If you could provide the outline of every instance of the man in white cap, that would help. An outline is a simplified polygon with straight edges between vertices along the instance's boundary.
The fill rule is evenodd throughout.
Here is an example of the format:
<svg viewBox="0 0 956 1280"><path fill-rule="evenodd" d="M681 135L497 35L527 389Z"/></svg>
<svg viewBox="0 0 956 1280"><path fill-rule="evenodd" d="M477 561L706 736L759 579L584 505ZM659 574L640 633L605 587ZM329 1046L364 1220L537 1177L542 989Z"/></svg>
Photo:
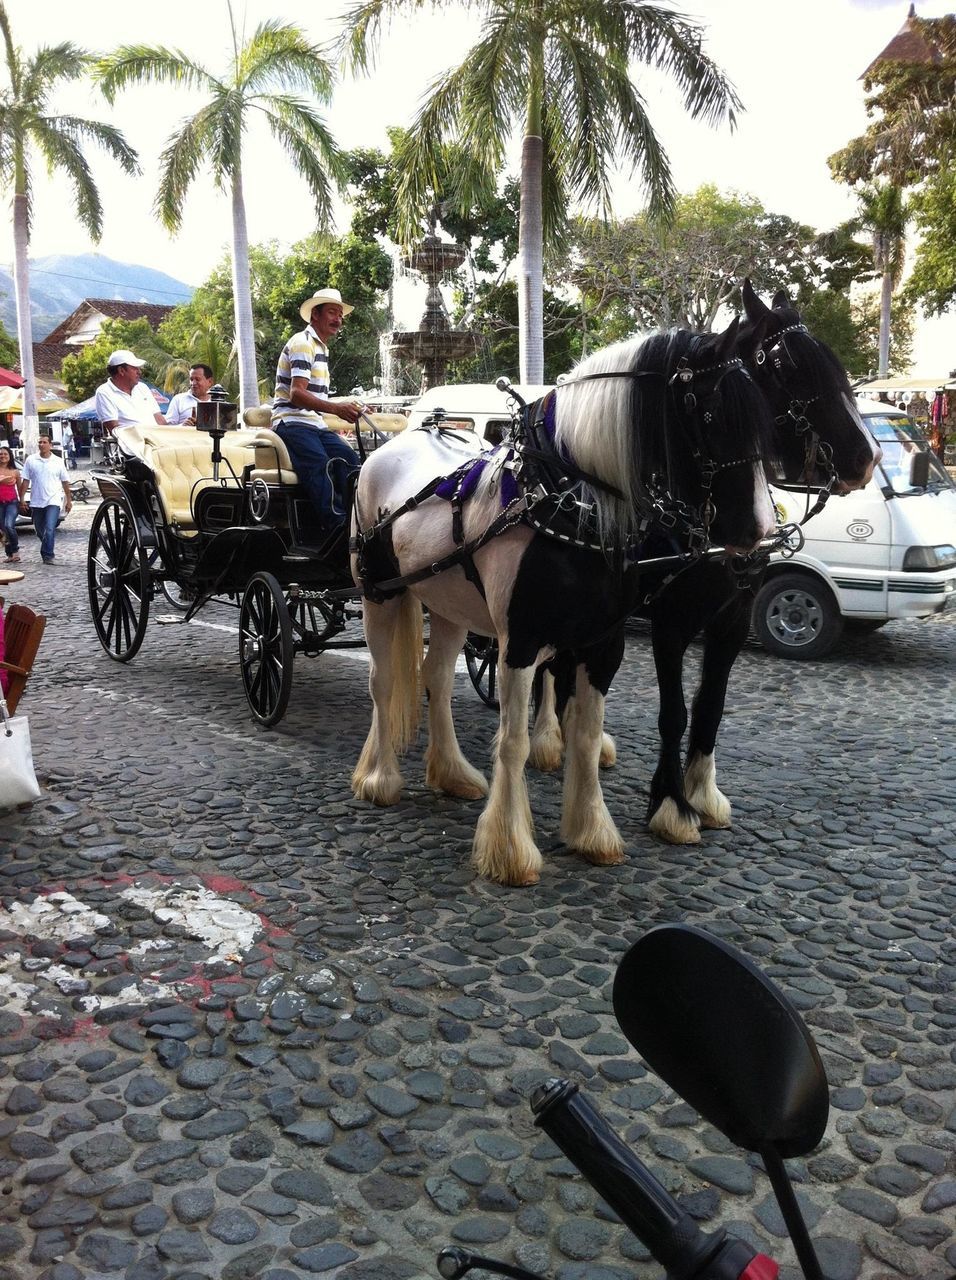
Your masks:
<svg viewBox="0 0 956 1280"><path fill-rule="evenodd" d="M95 402L96 415L106 435L110 434L117 426L158 424L165 425L165 420L151 391L141 383L142 369L146 362L127 349L112 351L107 363L108 379L97 388Z"/></svg>
<svg viewBox="0 0 956 1280"><path fill-rule="evenodd" d="M328 345L341 329L344 317L355 309L344 302L338 289L320 289L301 304L300 314L308 327L290 337L278 360L271 424L288 449L295 471L315 507L323 534L339 533L345 526L347 478L359 465L359 457L352 448L324 424L323 413L333 414L354 425L366 406L354 397L329 397Z"/></svg>

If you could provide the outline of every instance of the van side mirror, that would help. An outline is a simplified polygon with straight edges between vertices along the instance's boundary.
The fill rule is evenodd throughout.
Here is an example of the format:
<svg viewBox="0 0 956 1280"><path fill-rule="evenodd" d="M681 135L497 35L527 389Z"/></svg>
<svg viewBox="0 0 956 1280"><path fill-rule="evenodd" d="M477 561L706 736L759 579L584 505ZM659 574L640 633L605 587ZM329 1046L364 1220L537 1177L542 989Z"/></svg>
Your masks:
<svg viewBox="0 0 956 1280"><path fill-rule="evenodd" d="M930 452L925 448L912 456L909 482L911 488L926 488L929 482L930 466Z"/></svg>

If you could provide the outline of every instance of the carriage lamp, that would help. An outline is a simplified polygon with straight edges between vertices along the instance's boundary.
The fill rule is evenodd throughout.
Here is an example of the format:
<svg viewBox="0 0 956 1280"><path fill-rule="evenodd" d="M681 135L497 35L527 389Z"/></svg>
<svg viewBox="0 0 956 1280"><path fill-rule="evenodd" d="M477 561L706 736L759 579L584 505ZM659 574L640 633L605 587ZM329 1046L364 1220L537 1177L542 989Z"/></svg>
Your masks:
<svg viewBox="0 0 956 1280"><path fill-rule="evenodd" d="M238 407L236 403L229 402L224 388L219 384L215 384L210 391L210 399L205 402L198 402L196 408L196 429L212 434L221 436L227 431L236 429L238 422Z"/></svg>

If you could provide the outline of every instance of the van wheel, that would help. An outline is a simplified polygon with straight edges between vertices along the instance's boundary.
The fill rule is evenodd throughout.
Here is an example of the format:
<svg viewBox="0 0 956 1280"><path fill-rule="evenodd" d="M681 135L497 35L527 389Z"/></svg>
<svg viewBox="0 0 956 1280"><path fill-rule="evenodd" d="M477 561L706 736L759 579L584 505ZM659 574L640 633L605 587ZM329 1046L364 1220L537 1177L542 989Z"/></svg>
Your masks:
<svg viewBox="0 0 956 1280"><path fill-rule="evenodd" d="M753 624L758 640L771 654L794 659L817 659L830 652L842 634L843 621L832 593L821 581L803 573L784 573L766 582L757 595L753 612Z"/></svg>

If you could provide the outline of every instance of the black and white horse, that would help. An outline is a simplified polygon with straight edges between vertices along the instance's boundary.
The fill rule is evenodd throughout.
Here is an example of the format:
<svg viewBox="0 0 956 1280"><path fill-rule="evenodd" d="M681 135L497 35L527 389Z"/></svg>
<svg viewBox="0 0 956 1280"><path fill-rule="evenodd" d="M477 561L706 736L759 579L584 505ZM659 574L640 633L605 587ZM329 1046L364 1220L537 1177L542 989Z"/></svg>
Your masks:
<svg viewBox="0 0 956 1280"><path fill-rule="evenodd" d="M476 829L472 854L479 873L506 884L536 883L543 861L534 839L524 770L529 751L528 709L535 668L560 652L574 656L575 691L564 726L566 745L561 831L565 843L595 865L621 862L624 844L604 803L598 774L605 696L623 655L623 622L639 596L639 571L629 557L648 526L662 520L680 543L720 543L744 555L771 532L775 520L764 473L773 427L766 400L735 353L737 322L723 336L675 331L613 346L589 358L553 393L532 446L481 453L478 441L434 430L409 430L370 457L359 475L353 519L353 575L365 590L364 625L370 655L371 729L351 779L356 796L384 806L398 801L402 783L397 754L415 732L423 684L429 697L426 783L465 799L489 795ZM461 753L451 717L454 664L468 630L496 637L499 648L500 721L490 786ZM429 645L422 663L422 602L430 612ZM440 493L455 497L454 518Z"/></svg>
<svg viewBox="0 0 956 1280"><path fill-rule="evenodd" d="M669 569L644 573L638 612L649 619L659 691L660 754L651 785L647 815L650 832L671 843L698 843L700 829L730 826L731 804L717 786L715 748L731 671L747 637L754 595L761 585L765 564L743 565L732 560L701 558L674 574ZM757 296L747 281L742 288L746 319L739 332L737 349L768 402L774 418L774 479L807 490L809 507L817 492L843 494L867 484L881 453L859 416L844 370L828 347L809 333L785 292L778 292L769 309ZM546 685L534 728L531 759L538 767L555 768L560 760L560 720L573 693L566 666L574 660L564 655L555 665L557 694ZM682 768L681 751L688 720L683 687L683 668L688 644L700 634L704 635L700 680L692 705L686 761ZM645 544L645 557L665 549L667 540L658 531L656 544ZM605 740L604 763L613 762L613 744Z"/></svg>

